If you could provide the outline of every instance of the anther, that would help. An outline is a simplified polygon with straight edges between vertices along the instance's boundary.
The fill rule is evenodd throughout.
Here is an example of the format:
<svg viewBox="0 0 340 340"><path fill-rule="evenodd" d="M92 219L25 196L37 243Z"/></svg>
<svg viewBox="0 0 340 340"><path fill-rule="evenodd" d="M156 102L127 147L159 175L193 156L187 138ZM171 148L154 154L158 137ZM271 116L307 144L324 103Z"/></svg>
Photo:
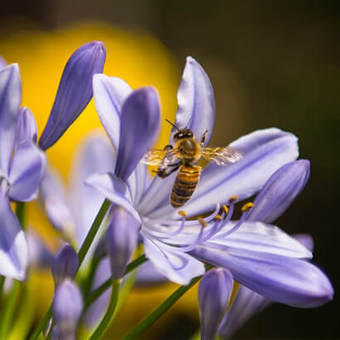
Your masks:
<svg viewBox="0 0 340 340"><path fill-rule="evenodd" d="M236 195L232 196L229 198L229 203L231 203L237 200L238 198L238 196Z"/></svg>
<svg viewBox="0 0 340 340"><path fill-rule="evenodd" d="M214 218L217 220L222 220L222 216L219 214L217 214L217 216L216 214Z"/></svg>
<svg viewBox="0 0 340 340"><path fill-rule="evenodd" d="M179 213L178 214L183 217L186 217L188 215L184 212L186 211L181 210L177 212Z"/></svg>
<svg viewBox="0 0 340 340"><path fill-rule="evenodd" d="M248 211L250 209L254 206L254 203L253 202L249 202L245 204L241 207L241 211L244 212Z"/></svg>
<svg viewBox="0 0 340 340"><path fill-rule="evenodd" d="M205 228L207 225L206 221L201 217L198 217L198 221L199 221L203 228Z"/></svg>
<svg viewBox="0 0 340 340"><path fill-rule="evenodd" d="M224 204L223 203L222 208L226 215L227 213L228 215L229 208Z"/></svg>

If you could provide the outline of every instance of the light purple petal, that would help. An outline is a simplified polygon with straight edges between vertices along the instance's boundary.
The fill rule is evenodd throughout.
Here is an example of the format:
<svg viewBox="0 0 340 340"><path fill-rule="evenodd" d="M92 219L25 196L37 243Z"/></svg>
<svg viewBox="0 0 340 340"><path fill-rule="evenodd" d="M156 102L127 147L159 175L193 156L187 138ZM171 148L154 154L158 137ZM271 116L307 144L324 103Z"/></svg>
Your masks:
<svg viewBox="0 0 340 340"><path fill-rule="evenodd" d="M216 336L219 324L227 308L233 288L233 278L231 272L223 268L216 268L208 271L203 277L200 283L198 295L199 299L201 334L201 340L214 340Z"/></svg>
<svg viewBox="0 0 340 340"><path fill-rule="evenodd" d="M85 138L77 151L74 163L73 162L71 181L71 198L73 215L76 221L76 228L75 232L78 248L82 244L94 219L98 212L105 198L103 194L99 192L95 189L84 184L86 180L90 175L97 173L105 173L113 170L115 165L115 156L112 151L112 147L106 137L96 133L92 134Z"/></svg>
<svg viewBox="0 0 340 340"><path fill-rule="evenodd" d="M0 56L0 71L5 67L7 66L7 63L4 58Z"/></svg>
<svg viewBox="0 0 340 340"><path fill-rule="evenodd" d="M117 205L122 207L132 215L137 221L141 222L140 216L133 206L130 199L127 185L119 178L111 173L106 174L96 174L91 176L86 180L86 184L94 188L104 195L108 199L113 203Z"/></svg>
<svg viewBox="0 0 340 340"><path fill-rule="evenodd" d="M37 139L37 126L35 120L31 111L26 107L22 107L19 112L18 117L16 131L16 145L18 145L26 141L31 141L35 143L36 143Z"/></svg>
<svg viewBox="0 0 340 340"><path fill-rule="evenodd" d="M168 282L168 279L162 274L159 271L151 261L147 261L140 266L138 268L136 280L136 284L144 286L145 285L159 284L161 283Z"/></svg>
<svg viewBox="0 0 340 340"><path fill-rule="evenodd" d="M200 64L191 57L187 57L187 59L180 86L177 94L178 106L176 117L176 125L179 129L186 128L190 128L193 132L196 139L200 140L205 130L209 130L206 136L205 145L207 145L210 139L213 130L215 119L215 105L214 92L210 80ZM175 133L176 129L172 129L172 135Z"/></svg>
<svg viewBox="0 0 340 340"><path fill-rule="evenodd" d="M86 107L92 96L92 79L94 74L102 72L106 56L105 48L103 42L95 41L82 46L75 51L66 64L59 86L53 107L46 125L39 142L41 149L45 150L52 146L64 133Z"/></svg>
<svg viewBox="0 0 340 340"><path fill-rule="evenodd" d="M5 67L0 71L0 176L8 176L9 165L13 150L15 139L17 119L21 101L21 82L18 65L15 63Z"/></svg>
<svg viewBox="0 0 340 340"><path fill-rule="evenodd" d="M138 163L145 153L151 148L155 141L159 131L160 117L160 110L158 94L154 88L150 87L145 87L134 91L130 94L124 103L122 108L120 132L120 139L115 174L124 181L129 177L136 167Z"/></svg>
<svg viewBox="0 0 340 340"><path fill-rule="evenodd" d="M291 204L303 189L308 181L310 170L310 164L308 160L298 160L284 165L272 175L266 183L254 202L254 206L249 213L248 220L255 221L260 221L268 223L271 223L284 213L285 211Z"/></svg>
<svg viewBox="0 0 340 340"><path fill-rule="evenodd" d="M16 217L12 211L7 197L0 193L0 217L1 215L0 224L0 273L1 275L19 280L24 280L28 263L28 248L24 233L22 230Z"/></svg>
<svg viewBox="0 0 340 340"><path fill-rule="evenodd" d="M186 285L195 277L204 274L205 270L204 265L186 253L176 249L175 247L168 246L154 239L152 240L146 237L144 237L145 254L148 259L153 262L158 271L165 276L171 281L184 285Z"/></svg>
<svg viewBox="0 0 340 340"><path fill-rule="evenodd" d="M215 247L207 242L206 244L199 246L190 253L196 257L211 264L229 269L237 281L258 293L268 298L273 301L283 303L294 307L309 308L321 306L332 299L334 291L330 282L326 275L315 266L304 260L297 259L280 256L271 256L267 254L259 255L255 256L246 252L243 254L231 255L226 247Z"/></svg>
<svg viewBox="0 0 340 340"><path fill-rule="evenodd" d="M138 206L138 210L145 216L156 214L159 209L161 208L169 210L171 212L175 210L170 205L170 197L177 173L173 173L173 174L163 179L156 175L152 180L150 185L144 194ZM164 217L164 214L160 215Z"/></svg>
<svg viewBox="0 0 340 340"><path fill-rule="evenodd" d="M115 207L113 210L110 223L106 233L106 246L108 255L110 259L112 278L117 279L123 277L127 265L137 245L138 237L138 232L141 224L130 214L123 208L119 207Z"/></svg>
<svg viewBox="0 0 340 340"><path fill-rule="evenodd" d="M48 218L53 227L67 235L74 238L75 221L70 207L70 203L67 199L65 189L63 185L62 181L58 173L52 168L48 168L46 172L40 185L40 189L39 194Z"/></svg>
<svg viewBox="0 0 340 340"><path fill-rule="evenodd" d="M12 200L21 201L29 201L36 198L38 189L45 172L46 162L46 158L44 153L40 151L38 147L32 141L27 141L20 144L16 149L11 163L9 177L10 186L9 195Z"/></svg>
<svg viewBox="0 0 340 340"><path fill-rule="evenodd" d="M229 253L234 254L242 254L245 252L277 255L298 258L312 258L312 253L299 242L279 228L275 226L266 224L259 222L244 222L238 230L225 237L221 236L224 232L223 228L222 231L210 240L212 243L225 246Z"/></svg>
<svg viewBox="0 0 340 340"><path fill-rule="evenodd" d="M221 338L226 339L230 339L231 335L242 326L255 314L261 311L271 303L271 301L259 294L253 291L242 285L241 284L235 299L229 311L228 310L220 324L218 333Z"/></svg>
<svg viewBox="0 0 340 340"><path fill-rule="evenodd" d="M96 74L93 79L93 94L97 112L102 124L106 131L115 149L118 150L119 145L120 127L121 111L123 103L132 90L128 84L122 79L115 77L109 77L103 74Z"/></svg>
<svg viewBox="0 0 340 340"><path fill-rule="evenodd" d="M200 182L193 196L183 208L188 215L192 216L208 212L213 210L217 203L228 203L230 197L237 195L239 201L251 196L260 190L264 184L273 173L283 165L298 158L298 149L297 138L293 134L285 132L275 128L256 131L248 135L244 136L233 142L230 146L243 154L243 159L228 166L219 166L212 163L203 171ZM177 218L176 210L172 209L169 205L152 213L152 218L166 214L172 214L173 218ZM162 201L163 197L159 197L159 201Z"/></svg>
<svg viewBox="0 0 340 340"><path fill-rule="evenodd" d="M151 177L148 173L148 170L146 165L140 162L137 166L135 170L128 179L127 182L131 195L132 201L133 201L135 206L137 206L140 201L144 196L144 193L151 181Z"/></svg>
<svg viewBox="0 0 340 340"><path fill-rule="evenodd" d="M78 322L80 318L83 306L83 299L80 290L72 280L67 279L57 286L53 302L53 312L55 320L61 335L63 339L73 339L72 334L75 340L75 333L77 326Z"/></svg>

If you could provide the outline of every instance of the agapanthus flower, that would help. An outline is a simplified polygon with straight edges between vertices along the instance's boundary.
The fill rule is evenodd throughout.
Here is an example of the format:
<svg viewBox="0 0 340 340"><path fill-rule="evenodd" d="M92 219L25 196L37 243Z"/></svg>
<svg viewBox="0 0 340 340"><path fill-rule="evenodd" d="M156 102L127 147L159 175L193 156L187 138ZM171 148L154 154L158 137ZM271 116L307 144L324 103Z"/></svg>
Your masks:
<svg viewBox="0 0 340 340"><path fill-rule="evenodd" d="M10 201L30 201L36 197L39 184L43 175L45 167L45 159L44 155L35 144L34 138L29 131L33 131L25 127L27 123L34 130L35 123L31 112L25 108L20 108L21 102L21 82L18 65L13 64L8 66L4 66L0 71L0 207L1 213L0 232L1 236L0 241L0 274L6 276L21 280L25 279L25 273L28 262L27 253L27 243L24 234L19 223L10 206Z"/></svg>
<svg viewBox="0 0 340 340"><path fill-rule="evenodd" d="M319 305L329 300L332 290L328 280L320 270L302 259L311 258L311 253L299 243L278 228L259 221L246 221L251 211L245 211L240 221L231 221L235 204L257 193L273 173L282 166L298 157L297 138L292 134L273 128L253 132L235 141L229 145L243 154L241 161L225 167L211 164L204 169L198 186L193 196L184 207L185 214L181 213L170 205L169 198L176 173L163 180L158 177L150 178L146 166L139 162L154 140L159 120L159 102L152 87L132 91L123 80L96 74L94 78L94 99L99 116L117 153L117 160L111 173L91 176L86 183L96 188L115 204L123 208L132 215L137 225L145 247L145 254L158 270L170 280L185 285L193 278L205 272L204 262L229 269L235 279L255 291L273 300L295 306L311 307ZM175 125L180 129L187 127L193 131L197 139L208 129L205 143L209 142L215 113L215 104L211 84L202 67L192 58L188 58L178 93L179 106ZM201 220L185 218L211 213Z"/></svg>

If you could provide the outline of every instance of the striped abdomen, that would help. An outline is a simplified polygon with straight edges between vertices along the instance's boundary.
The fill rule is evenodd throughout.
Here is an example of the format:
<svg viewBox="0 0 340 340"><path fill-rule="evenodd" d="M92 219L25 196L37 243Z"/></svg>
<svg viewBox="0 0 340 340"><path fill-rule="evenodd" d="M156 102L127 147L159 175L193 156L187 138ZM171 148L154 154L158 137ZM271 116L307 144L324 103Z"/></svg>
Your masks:
<svg viewBox="0 0 340 340"><path fill-rule="evenodd" d="M179 169L172 191L170 201L172 206L176 208L183 206L191 197L196 187L199 180L201 171L201 167L193 165L190 166L186 165L182 165Z"/></svg>

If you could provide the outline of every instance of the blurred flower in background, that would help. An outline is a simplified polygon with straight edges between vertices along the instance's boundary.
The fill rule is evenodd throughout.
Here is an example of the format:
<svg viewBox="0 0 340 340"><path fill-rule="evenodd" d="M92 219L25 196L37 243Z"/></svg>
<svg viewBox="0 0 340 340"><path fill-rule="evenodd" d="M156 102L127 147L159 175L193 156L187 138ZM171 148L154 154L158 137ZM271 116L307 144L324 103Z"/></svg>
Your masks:
<svg viewBox="0 0 340 340"><path fill-rule="evenodd" d="M176 92L179 80L179 69L167 49L158 41L152 37L145 34L130 33L111 26L93 23L85 23L55 31L47 32L32 30L13 32L1 39L1 54L7 63L17 62L20 67L23 86L23 105L28 106L36 117L39 136L45 125L52 106L63 69L70 55L80 46L90 41L97 40L104 42L107 53L107 57L104 72L110 75L120 77L126 81L134 88L146 85L152 85L157 88L162 99L162 117L173 121L176 110ZM79 143L89 132L96 129L103 130L101 126L92 101L86 109L60 140L47 151L48 162L61 174L66 186L70 178L70 170L72 161ZM12 339L24 338L26 333L30 318L38 318L41 313L46 310L53 293L53 279L49 272L40 274L32 275L28 287L30 292L27 304L36 312L31 314L29 319L25 313L18 316L16 326L11 335ZM134 322L152 309L154 305L169 293L169 285L165 285L153 292L151 299L148 291L144 292L140 290L132 293L119 320L120 323L125 322L124 315L129 315L129 322ZM42 237L44 241L53 252L61 245L56 242L56 233L52 228L37 203L33 203L29 206L28 215L28 224ZM196 308L196 292L193 291L177 304L178 308L193 312ZM158 147L165 145L171 128L170 124L163 124ZM145 308L139 312L135 310L131 313L131 306L136 304L137 297ZM172 319L169 315L168 321Z"/></svg>

